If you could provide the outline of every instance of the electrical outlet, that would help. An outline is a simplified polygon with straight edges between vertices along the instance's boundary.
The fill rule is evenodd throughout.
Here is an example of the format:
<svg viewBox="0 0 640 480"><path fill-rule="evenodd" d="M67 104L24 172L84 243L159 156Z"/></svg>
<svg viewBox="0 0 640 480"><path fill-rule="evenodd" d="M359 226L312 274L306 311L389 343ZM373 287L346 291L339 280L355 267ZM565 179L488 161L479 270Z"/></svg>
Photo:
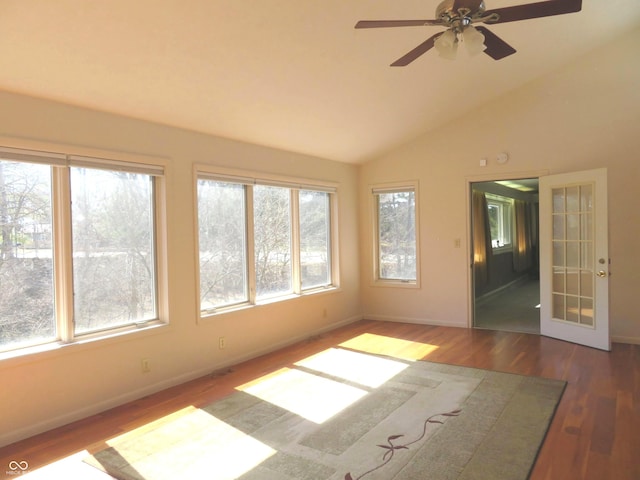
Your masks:
<svg viewBox="0 0 640 480"><path fill-rule="evenodd" d="M148 373L151 371L150 360L145 358L141 359L141 371L144 373Z"/></svg>
<svg viewBox="0 0 640 480"><path fill-rule="evenodd" d="M219 337L219 349L224 349L226 346L226 341L225 337Z"/></svg>

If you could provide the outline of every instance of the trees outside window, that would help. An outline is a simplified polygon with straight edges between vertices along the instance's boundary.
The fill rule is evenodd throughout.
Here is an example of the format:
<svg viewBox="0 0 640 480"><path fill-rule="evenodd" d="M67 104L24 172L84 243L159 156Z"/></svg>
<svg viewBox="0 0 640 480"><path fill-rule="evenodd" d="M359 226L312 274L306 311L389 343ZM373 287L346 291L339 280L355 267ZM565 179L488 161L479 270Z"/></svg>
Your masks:
<svg viewBox="0 0 640 480"><path fill-rule="evenodd" d="M301 283L303 289L313 288L331 285L331 244L330 239L331 217L330 199L328 193L308 190L299 190L300 254Z"/></svg>
<svg viewBox="0 0 640 480"><path fill-rule="evenodd" d="M200 179L197 184L199 228L200 288L201 307L203 310L243 303L249 300L247 277L246 206L246 190L244 185Z"/></svg>
<svg viewBox="0 0 640 480"><path fill-rule="evenodd" d="M52 236L51 172L49 166L0 160L0 350L40 343L56 339L57 333L54 311L54 296Z"/></svg>
<svg viewBox="0 0 640 480"><path fill-rule="evenodd" d="M376 211L376 245L377 249L376 264L376 280L410 282L415 283L417 279L416 207L414 187L400 187L392 189L373 189Z"/></svg>
<svg viewBox="0 0 640 480"><path fill-rule="evenodd" d="M156 318L155 286L154 213L153 177L142 174L82 168L71 168L73 267L74 299L74 331L79 334L150 320Z"/></svg>
<svg viewBox="0 0 640 480"><path fill-rule="evenodd" d="M253 189L255 274L256 280L256 299L262 299L285 294L292 293L292 278L291 211L290 192L288 188L257 185Z"/></svg>
<svg viewBox="0 0 640 480"><path fill-rule="evenodd" d="M50 159L42 155L14 155L0 151L0 350L9 350L57 341L72 342L79 336L130 326L134 327L158 320L156 258L156 174L129 171L120 164L113 170L105 160L98 161L95 169L87 165L92 162L85 159L82 166L75 166L73 158L61 155ZM12 156L29 157L29 161L13 161Z"/></svg>
<svg viewBox="0 0 640 480"><path fill-rule="evenodd" d="M331 245L331 193L310 188L292 187L287 184L262 183L258 180L226 181L203 172L199 176L197 183L198 195L198 209L200 297L201 312L208 313L238 305L249 305L268 299L298 294L333 284Z"/></svg>

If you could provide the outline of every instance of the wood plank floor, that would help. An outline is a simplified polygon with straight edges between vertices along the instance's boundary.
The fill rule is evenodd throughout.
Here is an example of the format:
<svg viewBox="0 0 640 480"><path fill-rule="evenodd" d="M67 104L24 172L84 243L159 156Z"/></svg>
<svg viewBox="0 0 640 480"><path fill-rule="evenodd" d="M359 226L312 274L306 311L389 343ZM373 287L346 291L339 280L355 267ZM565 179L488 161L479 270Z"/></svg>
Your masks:
<svg viewBox="0 0 640 480"><path fill-rule="evenodd" d="M531 475L531 480L604 479L627 480L640 479L640 345L614 344L612 352L604 352L536 335L372 321L364 320L241 364L224 371L146 397L111 410L0 449L0 475L10 477L7 465L12 461L29 461L29 477L50 478L51 472L63 473L63 478L81 478L75 474L69 457L88 448L190 405L200 407L229 394L238 386L316 353L341 344L364 351L507 372L567 380L568 384ZM33 470L47 466L39 475Z"/></svg>

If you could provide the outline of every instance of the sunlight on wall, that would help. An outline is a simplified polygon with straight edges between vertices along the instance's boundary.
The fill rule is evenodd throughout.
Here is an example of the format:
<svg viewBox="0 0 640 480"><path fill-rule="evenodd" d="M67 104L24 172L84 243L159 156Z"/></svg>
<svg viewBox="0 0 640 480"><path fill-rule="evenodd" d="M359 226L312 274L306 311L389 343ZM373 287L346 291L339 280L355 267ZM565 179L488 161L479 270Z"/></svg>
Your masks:
<svg viewBox="0 0 640 480"><path fill-rule="evenodd" d="M243 391L305 418L316 423L321 424L367 394L367 391L302 371L288 368L284 368L246 384L238 387L237 390Z"/></svg>
<svg viewBox="0 0 640 480"><path fill-rule="evenodd" d="M437 345L428 344L369 333L365 333L340 344L341 347L357 350L370 353L386 355L407 360L416 360L423 359L431 353L439 348Z"/></svg>
<svg viewBox="0 0 640 480"><path fill-rule="evenodd" d="M362 385L375 388L380 386L409 366L405 363L342 349L331 348L296 363L296 365L344 379Z"/></svg>

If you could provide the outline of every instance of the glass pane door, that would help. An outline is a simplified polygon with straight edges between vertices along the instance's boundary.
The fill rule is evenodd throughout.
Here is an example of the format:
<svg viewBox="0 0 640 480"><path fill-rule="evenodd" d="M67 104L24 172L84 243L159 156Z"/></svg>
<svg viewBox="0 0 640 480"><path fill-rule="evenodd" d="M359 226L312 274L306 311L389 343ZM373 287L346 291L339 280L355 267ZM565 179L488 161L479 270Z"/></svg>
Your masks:
<svg viewBox="0 0 640 480"><path fill-rule="evenodd" d="M594 327L594 256L593 184L583 184L552 189L552 315L554 319L590 327Z"/></svg>

